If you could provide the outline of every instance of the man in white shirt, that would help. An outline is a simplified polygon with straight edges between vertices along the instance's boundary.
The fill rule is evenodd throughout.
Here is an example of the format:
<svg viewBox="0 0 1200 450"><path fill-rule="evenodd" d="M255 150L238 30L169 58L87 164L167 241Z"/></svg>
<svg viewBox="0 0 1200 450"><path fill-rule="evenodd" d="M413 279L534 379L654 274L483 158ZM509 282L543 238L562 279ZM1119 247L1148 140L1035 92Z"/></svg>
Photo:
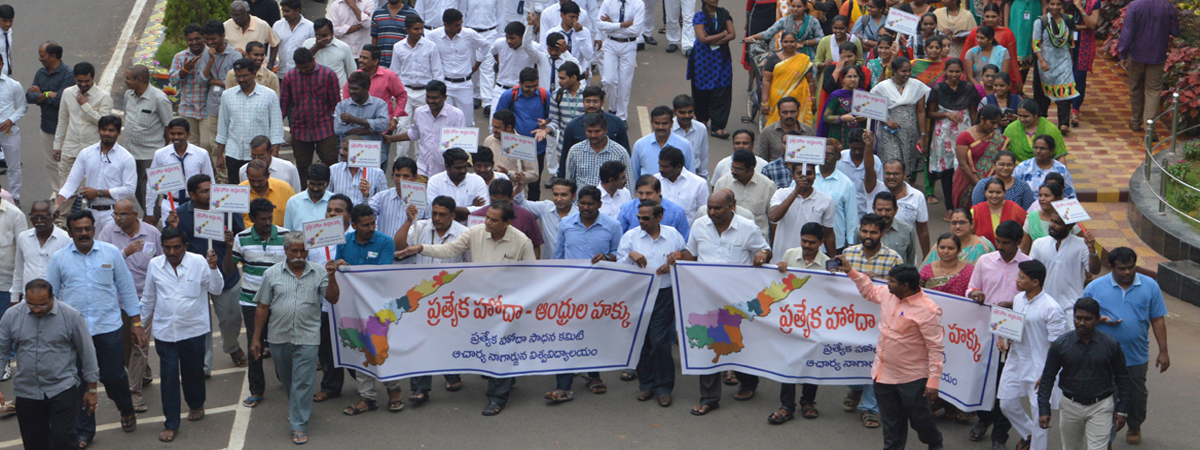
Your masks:
<svg viewBox="0 0 1200 450"><path fill-rule="evenodd" d="M600 213L617 219L622 207L633 198L627 187L627 172L624 164L619 161L607 161L600 166L599 172L601 192L601 204Z"/></svg>
<svg viewBox="0 0 1200 450"><path fill-rule="evenodd" d="M240 176L240 168L253 159L250 155L250 151L258 140L260 146L264 138L272 153L277 153L284 137L282 113L278 95L274 91L255 82L254 74L256 67L252 60L244 58L233 63L235 76L238 82L238 88L225 90L222 94L215 141L217 146L214 152L216 169L225 169L229 175L230 184L236 184L243 180Z"/></svg>
<svg viewBox="0 0 1200 450"><path fill-rule="evenodd" d="M694 27L692 21L695 14L695 2L688 0L666 0L664 7L664 15L666 19L666 34L669 44L666 49L669 54L678 50L681 46L685 54L689 54L696 39Z"/></svg>
<svg viewBox="0 0 1200 450"><path fill-rule="evenodd" d="M177 118L170 121L167 126L167 134L171 144L156 151L150 165L151 169L174 164L181 165L185 181L198 174L204 174L210 177L214 176L211 160L207 151L189 142L191 133L189 120L183 118ZM145 221L153 225L159 224L158 218L164 218L175 208L191 200L185 188L170 194L175 204L170 204L166 193L158 193L148 184L155 180L147 180L145 203L147 207ZM162 202L156 203L155 198L160 194L164 196Z"/></svg>
<svg viewBox="0 0 1200 450"><path fill-rule="evenodd" d="M370 38L371 18L376 6L375 0L333 0L327 7L326 16L332 23L334 31L334 37L349 45L352 53L356 56L360 54L362 46L371 42Z"/></svg>
<svg viewBox="0 0 1200 450"><path fill-rule="evenodd" d="M112 209L117 200L134 196L137 182L136 164L131 154L117 143L121 130L122 122L118 116L107 115L99 119L99 130L100 142L81 151L78 157L78 164L73 167L65 181L55 200L56 209L75 197L77 191L88 201L86 209L91 210L95 220L94 227L99 230L112 221Z"/></svg>
<svg viewBox="0 0 1200 450"><path fill-rule="evenodd" d="M220 295L223 285L223 277L217 269L216 252L210 249L205 257L188 252L186 239L178 228L166 228L161 237L162 255L150 260L141 301L142 306L141 319L144 324L155 323L155 346L160 358L161 392L165 422L159 439L169 443L176 437L180 423L180 387L182 379L183 396L189 407L188 420L193 421L203 417L206 394L204 376L205 339L211 328L207 297L203 294Z"/></svg>
<svg viewBox="0 0 1200 450"><path fill-rule="evenodd" d="M12 300L12 291L23 292L24 284L19 288L13 289L14 275L19 247L19 241L18 236L24 233L28 228L25 215L19 208L5 200L0 200L0 290L0 317L11 304L19 303ZM0 373L0 378L7 379L8 370L6 366Z"/></svg>
<svg viewBox="0 0 1200 450"><path fill-rule="evenodd" d="M504 37L494 39L490 48L491 58L495 61L497 69L495 88L493 92L493 97L485 104L490 105L489 114L494 111L501 95L511 92L514 87L518 87L520 73L523 69L536 66L543 48L535 39L532 26L528 27L519 22L513 22L506 25L504 29Z"/></svg>
<svg viewBox="0 0 1200 450"><path fill-rule="evenodd" d="M269 177L274 178L287 183L291 186L294 192L301 192L301 184L298 170L294 164L286 159L272 156L271 151L271 142L266 136L257 136L250 144L250 160L262 160L268 164L269 169ZM247 170L247 165L243 165L239 170L239 179L244 180L248 179L246 174Z"/></svg>
<svg viewBox="0 0 1200 450"><path fill-rule="evenodd" d="M503 2L496 0L460 0L460 7L464 15L464 26L475 31L487 42L493 42L508 22L504 21ZM476 105L489 105L494 98L495 73L496 63L494 59L489 56L490 48L478 53L477 58L481 63L479 70L472 75L472 82L474 86L474 99ZM436 11L440 18L441 11Z"/></svg>
<svg viewBox="0 0 1200 450"><path fill-rule="evenodd" d="M744 207L752 213L756 224L760 229L764 237L768 236L770 224L768 217L772 199L777 191L776 184L764 175L756 171L757 159L751 150L745 149L734 150L730 167L730 173L715 182L714 189L728 189L735 193L739 201L739 206Z"/></svg>
<svg viewBox="0 0 1200 450"><path fill-rule="evenodd" d="M276 74L282 79L294 67L292 56L295 50L300 47L307 39L315 37L314 26L313 22L301 15L302 2L298 0L281 0L280 5L282 19L273 24L272 28L280 40L280 51Z"/></svg>
<svg viewBox="0 0 1200 450"><path fill-rule="evenodd" d="M753 132L745 129L740 129L733 132L732 137L732 146L735 153L739 150L747 150L753 153L755 136ZM710 185L715 186L718 181L726 175L730 174L733 156L731 155L722 159L717 163L712 171L709 180ZM755 171L762 174L769 162L755 154Z"/></svg>
<svg viewBox="0 0 1200 450"><path fill-rule="evenodd" d="M916 230L921 248L922 254L928 254L930 250L930 242L928 226L928 209L924 194L921 190L914 188L905 181L905 166L902 161L896 159L883 163L884 175L884 184L897 200L897 209L894 220L905 223Z"/></svg>
<svg viewBox="0 0 1200 450"><path fill-rule="evenodd" d="M413 124L405 133L384 136L384 144L413 140L417 141L417 158L419 170L418 176L427 178L446 170L441 139L441 129L448 127L472 127L467 122L467 117L472 117L456 107L447 103L447 85L439 80L433 80L426 87L426 105L416 109L413 114Z"/></svg>
<svg viewBox="0 0 1200 450"><path fill-rule="evenodd" d="M617 252L618 263L631 264L655 270L658 276L659 288L637 369L639 388L638 401L645 401L657 395L657 402L664 407L671 405L671 395L674 385L674 364L672 352L672 341L674 334L674 299L670 272L669 257L684 250L687 244L681 234L672 227L661 225L664 211L662 206L652 200L643 200L639 205L638 214L639 226L628 231L621 237Z"/></svg>
<svg viewBox="0 0 1200 450"><path fill-rule="evenodd" d="M29 219L34 227L19 233L16 238L15 256L9 302L16 303L23 300L25 284L33 279L45 278L51 257L56 252L72 242L66 231L54 226L52 204L46 200L36 200L31 206ZM0 303L9 304L0 299Z"/></svg>
<svg viewBox="0 0 1200 450"><path fill-rule="evenodd" d="M684 209L690 223L696 220L695 211L708 200L709 195L707 182L695 174L684 169L685 158L682 151L668 145L659 153L659 173L655 174L662 184L662 196Z"/></svg>
<svg viewBox="0 0 1200 450"><path fill-rule="evenodd" d="M319 345L318 358L323 369L319 388L313 396L313 402L322 402L331 398L340 396L344 385L345 371L342 367L335 367L335 362L333 356L333 342L330 337L329 301L325 300L321 306L321 341ZM343 234L348 233L352 230L349 210L354 205L347 196L339 194L334 194L328 199L324 218L342 217L344 229ZM329 262L338 260L337 244L323 247L316 247L309 249L307 260L311 262L323 265Z"/></svg>
<svg viewBox="0 0 1200 450"><path fill-rule="evenodd" d="M458 2L454 0L416 0L414 8L421 16L426 19L427 28L431 30L441 28L448 23L453 21L444 19L443 13L449 9L454 9L458 6Z"/></svg>
<svg viewBox="0 0 1200 450"><path fill-rule="evenodd" d="M1037 239L1032 244L1029 255L1032 259L1040 261L1046 266L1047 276L1044 285L1045 292L1056 300L1066 316L1073 313L1074 301L1082 297L1086 279L1085 271L1094 275L1100 272L1101 264L1095 249L1095 238L1088 232L1084 232L1083 237L1072 234L1073 225L1067 225L1057 212L1051 212L1048 235ZM1074 330L1073 320L1068 320L1067 329Z"/></svg>
<svg viewBox="0 0 1200 450"><path fill-rule="evenodd" d="M611 0L604 3L600 8L600 17L596 25L598 31L608 36L603 45L603 82L609 101L609 110L623 120L627 120L627 113L633 79L637 64L636 58L637 42L643 33L643 24L647 21L646 7L641 0Z"/></svg>
<svg viewBox="0 0 1200 450"><path fill-rule="evenodd" d="M322 18L314 21L314 36L304 40L301 46L312 51L316 63L329 68L337 75L339 82L339 88L345 85L348 74L357 70L357 59L361 52L355 52L350 45L334 37L334 24L328 19Z"/></svg>
<svg viewBox="0 0 1200 450"><path fill-rule="evenodd" d="M438 245L453 241L466 232L469 228L455 220L455 212L457 205L452 197L445 196L437 196L430 201L430 219L417 220L418 211L415 205L409 205L406 209L405 214L406 220L395 235L395 242L401 242L403 246L424 245ZM417 254L405 259L400 263L411 264L435 264L460 263L470 261L470 251L447 258L438 258Z"/></svg>
<svg viewBox="0 0 1200 450"><path fill-rule="evenodd" d="M95 142L101 117L111 114L113 101L110 94L104 89L94 89L95 69L90 63L82 62L74 66L75 85L62 90L59 95L62 99L60 106L54 146L60 177L65 180L71 172L76 159L82 150ZM65 212L60 211L65 218Z"/></svg>
<svg viewBox="0 0 1200 450"><path fill-rule="evenodd" d="M15 202L19 205L21 181L20 136L20 131L16 124L27 113L27 100L22 85L8 76L8 61L4 56L0 56L0 151L8 168L9 189ZM11 30L4 33L11 36Z"/></svg>
<svg viewBox="0 0 1200 450"><path fill-rule="evenodd" d="M541 15L540 42L544 42L551 33L561 33L566 40L569 52L583 64L579 65L585 73L590 67L595 56L594 43L599 41L600 36L594 34L590 26L592 18L587 15L575 1L568 0L549 6Z"/></svg>
<svg viewBox="0 0 1200 450"><path fill-rule="evenodd" d="M707 127L704 123L694 120L695 113L694 102L690 95L682 94L673 98L672 110L675 117L671 132L686 139L691 146L694 163L694 172L702 178L708 179L709 149L709 136Z"/></svg>
<svg viewBox="0 0 1200 450"><path fill-rule="evenodd" d="M564 35L560 32L551 33L544 41L546 45L540 47L535 64L539 72L539 84L552 97L556 96L559 89L559 72L564 65L569 62L574 64L578 67L583 67L580 62L568 49L569 45ZM577 78L576 89L582 89L586 79L585 75L581 74ZM550 168L550 173L557 173L557 155L552 159L556 162Z"/></svg>
<svg viewBox="0 0 1200 450"><path fill-rule="evenodd" d="M442 65L447 95L452 106L465 113L473 110L473 83L471 79L475 71L479 69L482 60L478 57L481 52L490 51L491 43L474 30L463 28L463 14L456 9L451 8L444 11L441 16L444 26L429 33L428 38L436 45ZM474 114L464 114L465 126L474 127Z"/></svg>
<svg viewBox="0 0 1200 450"><path fill-rule="evenodd" d="M455 214L457 220L465 223L468 215L486 204L490 197L487 183L479 176L473 173L467 173L470 166L469 157L463 149L453 148L442 153L445 170L429 178L427 185L427 198L436 198L443 195L447 196L455 200L456 206Z"/></svg>
<svg viewBox="0 0 1200 450"><path fill-rule="evenodd" d="M670 255L668 262L672 264L678 260L707 262L725 264L751 264L756 267L760 267L772 259L772 252L766 240L759 231L753 220L736 215L736 200L732 191L722 189L714 192L707 201L708 209L707 215L696 220L691 229L685 249ZM721 372L714 373L700 376L700 404L691 409L691 414L699 416L704 415L719 407L722 385Z"/></svg>
<svg viewBox="0 0 1200 450"><path fill-rule="evenodd" d="M824 242L826 253L832 255L836 253L835 241L833 232L835 208L831 197L813 188L818 166L798 163L787 163L793 174L793 188L778 189L771 198L769 218L776 226L773 249L788 249L800 247L801 230L804 225L811 222L819 223L824 229Z"/></svg>
<svg viewBox="0 0 1200 450"><path fill-rule="evenodd" d="M863 129L855 129L851 131L847 144L848 149L842 151L841 158L837 164L838 170L847 175L855 183L858 212L855 224L864 215L872 212L871 201L877 193L883 190L883 169L882 164L873 152L867 152L866 148L873 148L874 137L870 132Z"/></svg>
<svg viewBox="0 0 1200 450"><path fill-rule="evenodd" d="M1065 314L1057 301L1042 289L1048 275L1045 267L1040 261L1033 260L1018 263L1019 272L1016 283L1019 293L1009 302L1001 302L999 306L1012 308L1016 313L1024 315L1021 341L1000 340L1001 351L1010 350L997 389L997 393L1004 416L1008 418L1021 440L1017 448L1035 450L1046 450L1048 446L1048 431L1038 426L1022 405L1022 399L1027 398L1036 406L1038 392L1037 388L1051 345L1061 336L1069 331ZM1056 410L1062 393L1056 388L1051 403Z"/></svg>
<svg viewBox="0 0 1200 450"><path fill-rule="evenodd" d="M442 80L444 75L440 52L435 43L428 39L424 39L424 23L420 16L411 13L405 18L406 39L394 44L390 69L398 75L408 95L405 110L406 115L400 117L396 130L407 130L413 124L413 115L416 109L426 105L426 87L432 80ZM410 143L397 144L397 155L410 155Z"/></svg>

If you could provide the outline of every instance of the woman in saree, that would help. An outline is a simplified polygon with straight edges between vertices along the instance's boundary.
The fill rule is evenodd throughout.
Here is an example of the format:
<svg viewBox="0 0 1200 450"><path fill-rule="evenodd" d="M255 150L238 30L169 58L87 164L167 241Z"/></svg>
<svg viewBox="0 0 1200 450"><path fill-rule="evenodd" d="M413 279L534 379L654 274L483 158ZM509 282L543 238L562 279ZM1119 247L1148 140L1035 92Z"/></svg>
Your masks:
<svg viewBox="0 0 1200 450"><path fill-rule="evenodd" d="M965 65L957 57L947 60L945 81L940 82L932 88L929 96L927 117L934 122L930 143L929 164L925 184L926 203L933 204L938 203L934 191L934 185L940 178L943 188L943 196L948 206L944 219L949 222L949 214L954 205L954 198L952 188L957 159L956 142L961 134L968 131L978 120L978 104L981 98L975 87L962 80Z"/></svg>
<svg viewBox="0 0 1200 450"><path fill-rule="evenodd" d="M861 66L856 52L857 47L850 43L842 43L840 50L840 60L835 64L824 68L818 79L821 83L818 92L818 101L817 105L822 106L828 101L830 94L842 87L840 81L843 73L851 67L859 67L861 76L860 85L868 84L873 77L871 72ZM818 115L815 121L809 122L815 129L819 126L820 116Z"/></svg>
<svg viewBox="0 0 1200 450"><path fill-rule="evenodd" d="M983 25L993 27L993 45L1003 47L1009 59L1009 66L1003 70L1013 82L1009 84L1013 94L1020 93L1023 80L1017 59L1017 40L1011 29L1005 27L1001 16L1002 12L1001 7L996 4L988 4L983 11ZM978 27L968 35L964 44L963 53L959 56L965 60L967 52L979 44L977 37Z"/></svg>
<svg viewBox="0 0 1200 450"><path fill-rule="evenodd" d="M1033 100L1025 99L1020 104L1016 112L1018 120L1011 123L1004 129L1004 133L1009 139L1009 146L1008 150L1016 156L1018 162L1034 157L1032 146L1034 138L1039 135L1048 135L1055 139L1055 158L1062 162L1067 153L1067 149L1061 133L1058 128L1045 118L1039 116L1039 105Z"/></svg>
<svg viewBox="0 0 1200 450"><path fill-rule="evenodd" d="M878 155L882 160L901 159L904 163L910 179L924 168L924 160L918 148L928 148L925 129L926 119L925 99L930 89L921 82L911 77L912 65L907 59L895 58L890 65L895 76L878 84L871 92L888 98L888 119L878 134Z"/></svg>
<svg viewBox="0 0 1200 450"><path fill-rule="evenodd" d="M1025 80L1029 69L1033 67L1034 59L1032 41L1034 19L1046 13L1042 0L1009 0L1004 5L1004 12L1003 16L1005 20L1004 26L1010 29L1016 38L1017 52L1016 56L1020 73L1020 80Z"/></svg>
<svg viewBox="0 0 1200 450"><path fill-rule="evenodd" d="M978 45L966 50L964 60L967 66L966 74L968 81L974 84L980 84L984 68L988 65L995 65L1000 71L1008 73L1011 61L1007 49L1002 46L996 45L994 29L986 24L977 28L974 32L977 38Z"/></svg>
<svg viewBox="0 0 1200 450"><path fill-rule="evenodd" d="M841 82L841 88L833 91L819 113L820 122L817 127L817 136L834 138L841 142L848 143L851 130L864 127L867 117L856 117L850 114L851 110L853 93L858 88L863 77L861 68L857 66L850 66L842 73Z"/></svg>
<svg viewBox="0 0 1200 450"><path fill-rule="evenodd" d="M762 40L770 41L769 49L773 52L778 51L780 46L773 38L782 31L792 31L795 35L798 45L798 51L813 59L815 55L816 46L824 34L817 19L808 14L808 5L807 0L789 0L788 7L788 15L781 18L768 28L760 33L748 35L744 40L747 44Z"/></svg>
<svg viewBox="0 0 1200 450"><path fill-rule="evenodd" d="M1044 117L1047 113L1052 100L1056 106L1058 128L1063 135L1070 132L1070 115L1073 99L1079 95L1074 81L1074 65L1071 55L1073 40L1074 26L1063 13L1063 0L1048 0L1046 14L1034 21L1032 46L1037 60L1037 69L1034 74L1033 84L1034 96Z"/></svg>
<svg viewBox="0 0 1200 450"><path fill-rule="evenodd" d="M993 105L983 106L979 112L976 124L957 136L956 151L958 163L954 177L952 193L954 200L954 205L960 208L967 208L974 204L971 198L973 189L981 179L991 173L996 157L1006 148L1007 138L997 131L997 120L1001 114L999 108Z"/></svg>
<svg viewBox="0 0 1200 450"><path fill-rule="evenodd" d="M1005 130L1009 124L1018 119L1017 112L1018 105L1021 103L1021 97L1010 92L1011 79L1007 73L997 73L992 80L992 93L984 97L981 103L981 107L988 105L994 105L1000 108L1000 117L997 123L999 130Z"/></svg>
<svg viewBox="0 0 1200 450"><path fill-rule="evenodd" d="M921 287L960 296L965 296L970 278L974 268L972 263L965 261L961 258L962 243L959 237L952 233L945 233L938 237L936 244L936 252L931 252L931 258L936 255L936 259L926 263L920 270Z"/></svg>
<svg viewBox="0 0 1200 450"><path fill-rule="evenodd" d="M892 78L893 73L891 72L890 65L893 59L898 56L897 47L892 36L882 36L877 47L872 51L878 54L877 58L867 61L865 68L873 75L868 82L860 83L868 90L873 89L881 80Z"/></svg>
<svg viewBox="0 0 1200 450"><path fill-rule="evenodd" d="M800 122L811 123L812 100L814 91L812 64L808 56L798 51L798 44L795 33L783 30L780 34L780 51L770 54L765 62L762 81L762 91L764 98L762 107L767 127L779 120L778 110L775 106L783 97L794 97L800 101Z"/></svg>
<svg viewBox="0 0 1200 450"><path fill-rule="evenodd" d="M1013 155L1006 151L998 154L995 159L992 176L984 178L976 185L972 192L972 203L980 203L986 201L987 189L988 182L999 181L1005 188L1004 195L1006 199L1014 202L1024 210L1026 210L1037 201L1036 193L1025 183L1015 179L1013 175L1015 164Z"/></svg>
<svg viewBox="0 0 1200 450"><path fill-rule="evenodd" d="M951 55L959 55L962 51L966 35L978 25L974 15L970 11L963 10L959 1L944 2L944 6L935 10L934 14L938 22L938 27L942 34L951 38Z"/></svg>
<svg viewBox="0 0 1200 450"><path fill-rule="evenodd" d="M838 16L832 19L833 34L822 38L817 46L816 55L813 61L816 65L818 86L823 86L827 69L832 66L839 65L847 58L842 58L844 45L850 44L854 50L854 62L862 61L863 49L862 40L848 33L850 27L848 18L844 16ZM836 81L836 77L831 80Z"/></svg>
<svg viewBox="0 0 1200 450"><path fill-rule="evenodd" d="M976 234L990 241L995 245L995 229L1001 223L1008 220L1012 220L1023 225L1026 219L1026 209L1011 200L1005 198L1005 192L1004 183L997 178L991 178L985 181L986 193L986 201L975 204L972 208L972 212L976 220Z"/></svg>
<svg viewBox="0 0 1200 450"><path fill-rule="evenodd" d="M915 59L925 59L928 57L925 47L927 42L935 37L937 33L937 17L931 13L926 13L921 16L918 28L918 32L913 42L913 49L915 53Z"/></svg>
<svg viewBox="0 0 1200 450"><path fill-rule="evenodd" d="M943 48L941 39L941 35L937 35L925 41L924 40L926 58L912 61L912 77L928 87L931 87L944 80L945 63L941 56L943 52Z"/></svg>
<svg viewBox="0 0 1200 450"><path fill-rule="evenodd" d="M976 235L974 217L970 208L961 207L951 210L951 232L960 239L961 249L958 255L959 259L973 265L982 255L995 251L994 247L991 242ZM924 262L925 266L941 259L937 252L930 252Z"/></svg>

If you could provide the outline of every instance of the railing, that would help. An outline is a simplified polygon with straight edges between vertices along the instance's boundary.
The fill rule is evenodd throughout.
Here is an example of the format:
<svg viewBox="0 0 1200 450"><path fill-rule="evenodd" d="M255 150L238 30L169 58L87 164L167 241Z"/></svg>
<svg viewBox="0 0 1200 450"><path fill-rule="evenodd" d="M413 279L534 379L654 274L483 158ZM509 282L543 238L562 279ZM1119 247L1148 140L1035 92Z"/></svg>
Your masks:
<svg viewBox="0 0 1200 450"><path fill-rule="evenodd" d="M1161 140L1154 144L1155 124L1169 112L1164 111L1154 118L1146 121L1145 132L1145 166L1144 175L1148 190L1159 200L1158 215L1165 215L1168 208L1196 224L1200 224L1200 219L1193 217L1187 212L1182 211L1169 204L1165 197L1168 178L1175 181L1177 186L1194 191L1200 195L1200 188L1192 186L1168 172L1165 168L1154 156L1154 152L1165 149L1167 140ZM1170 155L1177 156L1178 137L1182 134L1200 130L1200 125L1196 125L1183 130L1178 130L1179 122L1179 93L1174 93L1172 101L1172 105L1170 110L1171 118ZM1153 167L1158 167L1159 177L1158 191L1156 192L1152 184Z"/></svg>

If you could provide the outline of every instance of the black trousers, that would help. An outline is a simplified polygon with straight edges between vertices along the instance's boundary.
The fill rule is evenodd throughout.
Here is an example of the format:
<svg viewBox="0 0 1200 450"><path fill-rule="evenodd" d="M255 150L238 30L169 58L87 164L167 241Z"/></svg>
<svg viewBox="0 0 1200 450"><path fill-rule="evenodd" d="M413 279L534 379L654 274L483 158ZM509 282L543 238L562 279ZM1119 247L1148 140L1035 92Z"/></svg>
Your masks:
<svg viewBox="0 0 1200 450"><path fill-rule="evenodd" d="M340 396L344 385L345 370L340 367L336 367L333 359L332 342L330 335L329 313L325 312L321 312L321 339L318 354L318 359L322 369L322 378L320 384L319 390L332 397Z"/></svg>
<svg viewBox="0 0 1200 450"><path fill-rule="evenodd" d="M671 288L662 288L658 293L637 367L637 372L640 390L650 390L659 395L664 394L670 394L673 390L675 382L675 371L672 350L674 334L674 305L673 292Z"/></svg>
<svg viewBox="0 0 1200 450"><path fill-rule="evenodd" d="M238 184L242 181L240 178L240 170L243 165L248 164L249 161L238 160L228 156L225 156L225 160L229 183L234 185Z"/></svg>
<svg viewBox="0 0 1200 450"><path fill-rule="evenodd" d="M203 409L206 398L206 388L204 380L204 366L205 344L208 337L206 334L175 342L156 340L156 351L160 358L161 389L165 429L179 430L181 412L180 393L182 387L183 397L190 409Z"/></svg>
<svg viewBox="0 0 1200 450"><path fill-rule="evenodd" d="M999 404L999 399L995 399L992 411L978 411L979 425L992 425L991 442L1002 445L1006 443L1008 439L1008 434L1012 427L1011 423L1001 411ZM1005 363L1003 359L999 362L997 373L1002 373L1004 368ZM997 384L999 377L997 376Z"/></svg>
<svg viewBox="0 0 1200 450"><path fill-rule="evenodd" d="M1070 113L1072 106L1072 100L1053 101L1043 93L1039 70L1034 70L1033 86L1034 94L1034 98L1038 105L1041 117L1048 117L1048 110L1052 102L1056 105L1057 121L1058 125L1070 126Z"/></svg>
<svg viewBox="0 0 1200 450"><path fill-rule="evenodd" d="M905 450L909 424L918 434L918 439L932 450L942 450L942 436L936 425L933 413L928 400L925 396L926 378L902 384L887 384L875 382L873 386L878 403L884 439L884 450Z"/></svg>
<svg viewBox="0 0 1200 450"><path fill-rule="evenodd" d="M699 89L693 83L691 91L695 106L695 120L707 124L709 131L722 130L726 128L731 108L732 96L732 86L727 86L709 90Z"/></svg>
<svg viewBox="0 0 1200 450"><path fill-rule="evenodd" d="M422 376L418 377L414 377L410 379L410 389L414 394L431 391L432 385L432 376ZM444 380L449 383L456 383L461 382L461 376L457 374L448 374L443 376Z"/></svg>
<svg viewBox="0 0 1200 450"><path fill-rule="evenodd" d="M256 359L252 355L248 355L248 385L251 397L262 397L265 391L265 377L261 358ZM247 351L253 339L256 327L255 318L257 307L251 306L241 305L246 333ZM262 345L264 352L267 347L265 342L268 330L265 323L262 332ZM231 172L231 177L236 172Z"/></svg>
<svg viewBox="0 0 1200 450"><path fill-rule="evenodd" d="M513 384L514 378L510 377L506 378L497 378L487 377L488 382L486 395L490 403L494 403L503 406L507 403Z"/></svg>
<svg viewBox="0 0 1200 450"><path fill-rule="evenodd" d="M92 336L99 372L100 383L105 387L107 397L113 401L122 416L126 416L134 414L133 406L127 373L124 366L124 350L121 338L121 330ZM77 401L76 428L79 438L92 440L96 433L96 423L94 414L89 414L82 409L82 397L86 390L78 389L76 396Z"/></svg>
<svg viewBox="0 0 1200 450"><path fill-rule="evenodd" d="M526 188L527 192L527 197L529 201L536 201L540 200L541 182L528 184ZM545 161L546 153L541 153L537 155L538 172L539 178L545 169Z"/></svg>
<svg viewBox="0 0 1200 450"><path fill-rule="evenodd" d="M781 384L780 395L781 407L795 413L796 407L796 384L786 384ZM802 394L799 402L801 406L815 404L815 396L819 387L814 384L804 383L802 386Z"/></svg>
<svg viewBox="0 0 1200 450"><path fill-rule="evenodd" d="M17 397L15 403L21 438L25 449L42 449L65 450L76 448L76 415L79 392L77 387L72 387L54 396L39 400Z"/></svg>

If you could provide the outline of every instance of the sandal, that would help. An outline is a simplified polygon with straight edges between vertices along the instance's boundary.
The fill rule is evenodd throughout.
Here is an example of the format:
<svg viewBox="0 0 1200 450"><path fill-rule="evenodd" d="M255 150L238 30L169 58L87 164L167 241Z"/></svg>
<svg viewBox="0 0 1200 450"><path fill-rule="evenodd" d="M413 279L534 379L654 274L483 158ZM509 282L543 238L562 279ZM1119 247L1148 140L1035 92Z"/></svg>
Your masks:
<svg viewBox="0 0 1200 450"><path fill-rule="evenodd" d="M393 400L390 400L387 408L389 412L399 412L403 410L405 405L403 399L397 399Z"/></svg>
<svg viewBox="0 0 1200 450"><path fill-rule="evenodd" d="M574 399L574 395L573 391L562 390L560 389L554 391L548 392L544 397L549 400L555 403L562 403L571 401Z"/></svg>
<svg viewBox="0 0 1200 450"><path fill-rule="evenodd" d="M1078 110L1073 110L1070 114L1070 123L1072 127L1077 127L1080 125L1079 112Z"/></svg>
<svg viewBox="0 0 1200 450"><path fill-rule="evenodd" d="M867 412L863 412L861 416L861 420L864 426L868 428L876 428L880 427L879 415Z"/></svg>
<svg viewBox="0 0 1200 450"><path fill-rule="evenodd" d="M853 412L857 407L861 399L862 391L849 390L846 396L843 400L843 408L845 412Z"/></svg>
<svg viewBox="0 0 1200 450"><path fill-rule="evenodd" d="M738 401L747 401L753 399L755 395L755 391L751 390L745 390L743 391L739 391L733 398Z"/></svg>
<svg viewBox="0 0 1200 450"><path fill-rule="evenodd" d="M410 395L409 400L415 404L415 405L419 405L429 401L430 397L428 392L416 392Z"/></svg>
<svg viewBox="0 0 1200 450"><path fill-rule="evenodd" d="M375 400L362 399L359 403L365 404L366 408L359 408L358 404L350 405L343 410L343 413L349 416L355 416L367 412L379 409Z"/></svg>
<svg viewBox="0 0 1200 450"><path fill-rule="evenodd" d="M940 202L936 197L936 196L930 195L926 196L927 204L939 204Z"/></svg>
<svg viewBox="0 0 1200 450"><path fill-rule="evenodd" d="M695 416L701 416L705 415L714 411L720 407L719 403L714 402L710 403L702 403L691 410L691 414Z"/></svg>
<svg viewBox="0 0 1200 450"><path fill-rule="evenodd" d="M91 444L92 440L93 439L87 438L89 439L79 439L77 443L77 447L81 450L86 449Z"/></svg>
<svg viewBox="0 0 1200 450"><path fill-rule="evenodd" d="M981 421L972 428L969 433L969 440L975 442L981 441L989 428L991 424Z"/></svg>
<svg viewBox="0 0 1200 450"><path fill-rule="evenodd" d="M462 389L462 381L457 381L455 382L446 382L445 390L451 392L456 392Z"/></svg>
<svg viewBox="0 0 1200 450"><path fill-rule="evenodd" d="M487 416L494 416L498 414L503 410L503 406L494 402L490 404L482 411L482 415Z"/></svg>
<svg viewBox="0 0 1200 450"><path fill-rule="evenodd" d="M248 360L244 351L240 348L235 352L230 354L231 359L236 367L241 368L247 367L248 363Z"/></svg>
<svg viewBox="0 0 1200 450"><path fill-rule="evenodd" d="M716 130L710 132L710 136L720 139L729 139L730 137L729 133L724 130Z"/></svg>
<svg viewBox="0 0 1200 450"><path fill-rule="evenodd" d="M292 442L297 445L302 445L308 443L308 438L305 432L293 430L291 433L292 438Z"/></svg>
<svg viewBox="0 0 1200 450"><path fill-rule="evenodd" d="M338 397L341 395L334 395L321 391L320 391L313 395L313 402L318 403L328 400L332 398Z"/></svg>
<svg viewBox="0 0 1200 450"><path fill-rule="evenodd" d="M137 413L143 413L148 411L148 407L146 404L142 403L140 404L135 404L133 407L134 412Z"/></svg>
<svg viewBox="0 0 1200 450"><path fill-rule="evenodd" d="M243 406L253 408L259 405L264 399L262 396L251 396L246 398L243 402Z"/></svg>
<svg viewBox="0 0 1200 450"><path fill-rule="evenodd" d="M780 408L779 410L772 414L768 417L768 423L776 425L784 423L791 420L795 418L794 412L786 408Z"/></svg>
<svg viewBox="0 0 1200 450"><path fill-rule="evenodd" d="M205 416L205 409L190 409L188 413L187 420L190 421L198 421L202 420Z"/></svg>
<svg viewBox="0 0 1200 450"><path fill-rule="evenodd" d="M173 442L175 439L177 434L177 430L165 429L158 435L159 441L167 443Z"/></svg>
<svg viewBox="0 0 1200 450"><path fill-rule="evenodd" d="M623 381L632 381L638 378L637 372L634 370L623 370L619 378Z"/></svg>
<svg viewBox="0 0 1200 450"><path fill-rule="evenodd" d="M136 430L137 420L136 414L132 414L128 416L122 416L120 422L121 427L123 431L127 433L132 432Z"/></svg>
<svg viewBox="0 0 1200 450"><path fill-rule="evenodd" d="M4 415L4 416L16 414L17 410L16 411L15 401L6 405L0 405L0 415Z"/></svg>
<svg viewBox="0 0 1200 450"><path fill-rule="evenodd" d="M592 393L597 395L601 394L605 394L607 391L607 387L600 378L592 378L587 381L587 386Z"/></svg>
<svg viewBox="0 0 1200 450"><path fill-rule="evenodd" d="M807 404L805 405L801 405L801 409L802 417L806 419L815 419L819 416L819 412L815 405L816 404Z"/></svg>
<svg viewBox="0 0 1200 450"><path fill-rule="evenodd" d="M724 384L730 386L737 385L738 381L733 371L726 371L724 377Z"/></svg>

